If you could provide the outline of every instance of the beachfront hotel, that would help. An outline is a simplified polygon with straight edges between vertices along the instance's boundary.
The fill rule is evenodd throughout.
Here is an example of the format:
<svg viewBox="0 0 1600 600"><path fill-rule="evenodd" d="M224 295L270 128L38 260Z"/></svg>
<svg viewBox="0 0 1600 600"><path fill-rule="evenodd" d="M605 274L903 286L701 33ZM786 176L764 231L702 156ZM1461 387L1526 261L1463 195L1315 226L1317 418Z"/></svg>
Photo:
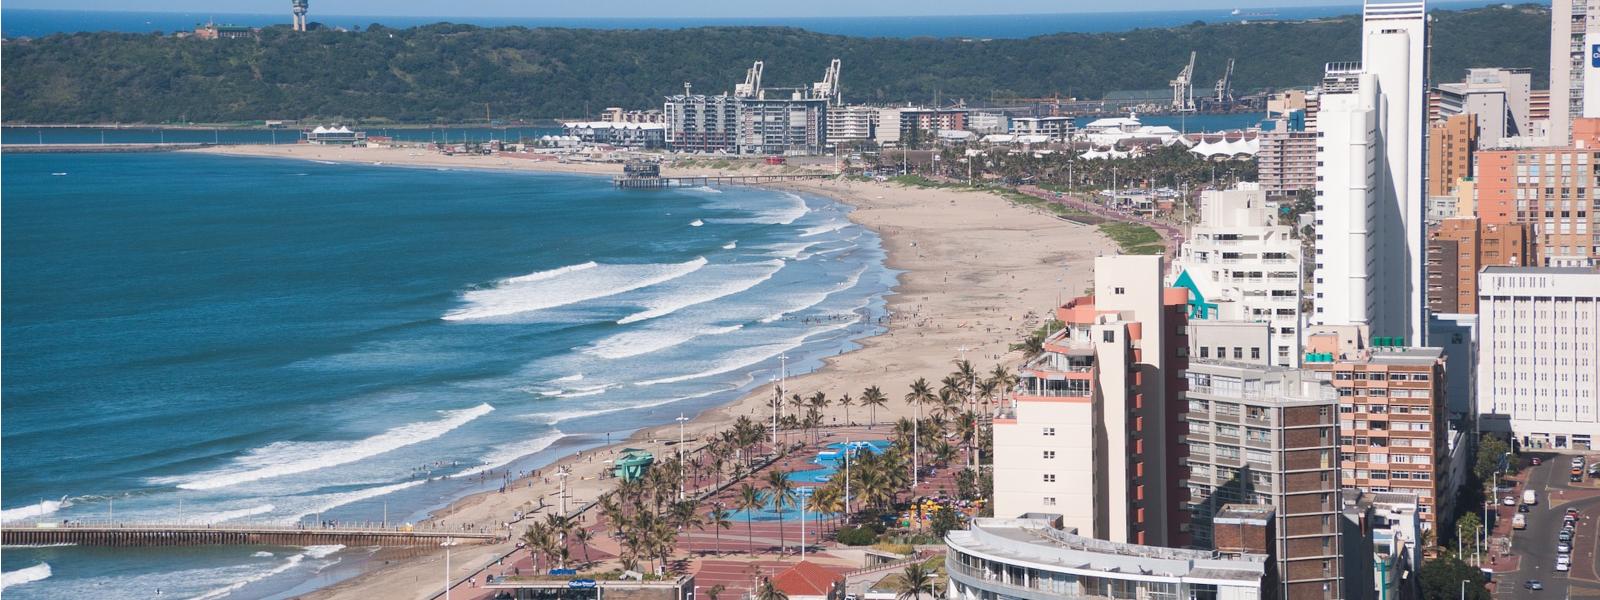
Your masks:
<svg viewBox="0 0 1600 600"><path fill-rule="evenodd" d="M1028 515L1032 518L975 518L968 529L950 531L946 536L946 571L949 577L948 600L1135 598L1153 600L1255 600L1268 596L1267 555L1254 553L1224 553L1111 542L1058 529L1059 517L1052 515ZM1246 531L1255 538L1255 545L1260 547L1261 531ZM1268 523L1250 523L1257 530Z"/></svg>
<svg viewBox="0 0 1600 600"><path fill-rule="evenodd" d="M1046 338L1042 355L1022 365L1013 404L994 419L995 458L994 489L995 515L1012 517L1027 513L1060 513L1066 526L1098 540L1178 547L1188 544L1181 446L1176 441L1181 429L1178 395L1188 353L1185 329L1187 290L1162 286L1163 260L1160 256L1108 256L1095 260L1095 294L1075 299L1055 311L1065 327Z"/></svg>

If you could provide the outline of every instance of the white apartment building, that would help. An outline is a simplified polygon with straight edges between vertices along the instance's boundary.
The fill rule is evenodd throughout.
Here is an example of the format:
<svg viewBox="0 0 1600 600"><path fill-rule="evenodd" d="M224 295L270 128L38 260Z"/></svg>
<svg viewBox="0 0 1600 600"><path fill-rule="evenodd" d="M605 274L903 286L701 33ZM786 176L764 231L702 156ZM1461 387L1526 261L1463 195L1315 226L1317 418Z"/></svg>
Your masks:
<svg viewBox="0 0 1600 600"><path fill-rule="evenodd" d="M831 106L827 108L827 130L826 143L829 148L838 148L841 144L846 145L872 142L880 111L877 107L852 105L850 106Z"/></svg>
<svg viewBox="0 0 1600 600"><path fill-rule="evenodd" d="M1010 122L1008 115L997 112L977 112L967 115L967 126L968 130L981 134L1004 134L1009 130Z"/></svg>
<svg viewBox="0 0 1600 600"><path fill-rule="evenodd" d="M1368 0L1363 15L1363 61L1359 63L1329 63L1320 96L1317 201L1317 230L1314 313L1309 321L1319 325L1356 324L1369 326L1374 335L1400 336L1419 341L1425 339L1424 239L1424 155L1426 144L1426 18L1424 2L1379 3Z"/></svg>
<svg viewBox="0 0 1600 600"><path fill-rule="evenodd" d="M1600 117L1600 58L1594 58L1600 50L1600 0L1552 0L1552 26L1550 42L1550 67L1549 86L1550 104L1549 145L1566 146L1570 144L1572 119L1580 117Z"/></svg>
<svg viewBox="0 0 1600 600"><path fill-rule="evenodd" d="M1175 367L1187 351L1182 325L1185 293L1162 286L1162 259L1158 256L1099 256L1095 262L1095 295L1077 298L1056 311L1065 328L1046 339L1043 354L1019 368L1020 382L1013 395L1014 403L994 418L994 514L1009 517L1030 513L1060 514L1066 526L1095 538L1117 542L1177 546L1186 545L1186 518L1181 509L1181 477L1176 436L1169 433L1179 426L1177 400L1181 370Z"/></svg>
<svg viewBox="0 0 1600 600"><path fill-rule="evenodd" d="M1241 183L1236 189L1203 191L1200 202L1201 222L1192 227L1181 249L1179 261L1173 266L1174 286L1190 289L1190 319L1261 322L1270 323L1270 362L1282 366L1298 366L1300 358L1301 300L1303 286L1301 241L1293 235L1292 226L1278 225L1276 210L1266 202L1266 192L1256 183Z"/></svg>
<svg viewBox="0 0 1600 600"><path fill-rule="evenodd" d="M1586 268L1488 267L1479 273L1479 290L1477 383L1481 426L1486 431L1509 432L1525 445L1561 450L1594 449L1594 438L1600 435L1600 305L1600 272Z"/></svg>
<svg viewBox="0 0 1600 600"><path fill-rule="evenodd" d="M1009 126L1009 133L1016 135L1042 135L1053 141L1061 141L1069 138L1074 130L1074 121L1072 117L1061 116L1063 117L1020 117L1011 119Z"/></svg>

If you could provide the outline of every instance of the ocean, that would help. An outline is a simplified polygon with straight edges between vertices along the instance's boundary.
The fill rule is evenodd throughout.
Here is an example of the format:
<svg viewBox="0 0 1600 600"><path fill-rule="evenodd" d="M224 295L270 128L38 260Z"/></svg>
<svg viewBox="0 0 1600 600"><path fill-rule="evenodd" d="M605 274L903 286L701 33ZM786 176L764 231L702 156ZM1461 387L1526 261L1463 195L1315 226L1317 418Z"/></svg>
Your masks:
<svg viewBox="0 0 1600 600"><path fill-rule="evenodd" d="M604 177L339 164L176 153L5 155L3 161L4 374L3 519L300 523L320 520L413 522L461 495L499 487L484 471L530 471L560 456L730 401L774 376L784 353L791 372L806 372L873 333L894 279L876 234L847 221L847 207L820 197L753 188L618 191ZM148 597L284 597L349 577L371 548L6 548L0 559L7 598Z"/></svg>
<svg viewBox="0 0 1600 600"><path fill-rule="evenodd" d="M916 16L776 17L601 18L329 15L312 12L310 18L331 27L364 28L377 22L390 27L411 27L445 21L490 27L507 26L606 29L675 29L706 26L784 26L853 37L1020 38L1066 32L1095 33L1186 25L1198 21L1214 23L1310 19L1360 14L1360 2L1342 2L1315 6L1295 5L1271 8L1233 10L1225 8L1161 11L1125 11L1031 14ZM289 23L287 7L283 13L217 13L134 11L88 11L20 9L0 9L5 37L40 36L63 32L108 31L136 33L185 31L209 20L221 23L262 27ZM1458 10L1500 4L1483 0L1445 0L1428 3L1432 9Z"/></svg>
<svg viewBox="0 0 1600 600"><path fill-rule="evenodd" d="M6 126L0 129L0 144L123 144L144 143L239 144L297 144L301 135L299 127L282 129L139 127L28 127ZM485 142L493 140L516 142L563 133L559 127L542 127L520 126L490 127L464 125L451 127L414 127L408 128L358 127L370 136L384 136L403 142Z"/></svg>

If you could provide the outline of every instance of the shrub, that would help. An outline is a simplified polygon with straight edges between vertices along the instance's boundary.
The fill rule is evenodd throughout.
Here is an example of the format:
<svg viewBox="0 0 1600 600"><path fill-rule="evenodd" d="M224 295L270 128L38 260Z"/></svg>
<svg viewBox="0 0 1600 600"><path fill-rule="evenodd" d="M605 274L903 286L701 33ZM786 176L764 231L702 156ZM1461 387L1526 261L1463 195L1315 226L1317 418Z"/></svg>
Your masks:
<svg viewBox="0 0 1600 600"><path fill-rule="evenodd" d="M839 531L836 538L839 543L851 546L866 546L874 544L877 539L877 534L868 528L847 527Z"/></svg>

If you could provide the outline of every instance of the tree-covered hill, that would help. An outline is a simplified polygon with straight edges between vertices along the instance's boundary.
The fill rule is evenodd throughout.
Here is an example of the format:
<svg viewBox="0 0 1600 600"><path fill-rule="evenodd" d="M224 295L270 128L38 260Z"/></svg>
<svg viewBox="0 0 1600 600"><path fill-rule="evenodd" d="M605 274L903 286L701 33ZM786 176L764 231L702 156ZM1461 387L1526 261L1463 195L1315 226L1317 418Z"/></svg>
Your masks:
<svg viewBox="0 0 1600 600"><path fill-rule="evenodd" d="M1097 98L1109 90L1162 88L1187 60L1189 50L1197 50L1196 93L1206 93L1230 57L1236 58L1235 89L1314 85L1326 61L1359 60L1359 17L1298 23L1206 24L1108 34L1062 34L1015 40L904 39L844 37L788 28L720 27L673 30L607 30L496 28L443 24L400 30L374 25L360 32L263 30L258 40L204 40L115 33L79 33L5 42L0 53L0 116L7 122L210 122L294 118L383 119L406 122L482 120L486 103L495 118L580 117L610 106L659 107L662 95L678 92L686 81L705 93L730 90L753 60L765 60L767 86L795 86L818 80L830 58L843 58L843 88L847 102L929 102L935 94L980 102L997 95ZM1549 8L1528 5L1432 14L1432 69L1437 81L1458 81L1465 68L1476 66L1530 67L1542 88L1548 64Z"/></svg>

